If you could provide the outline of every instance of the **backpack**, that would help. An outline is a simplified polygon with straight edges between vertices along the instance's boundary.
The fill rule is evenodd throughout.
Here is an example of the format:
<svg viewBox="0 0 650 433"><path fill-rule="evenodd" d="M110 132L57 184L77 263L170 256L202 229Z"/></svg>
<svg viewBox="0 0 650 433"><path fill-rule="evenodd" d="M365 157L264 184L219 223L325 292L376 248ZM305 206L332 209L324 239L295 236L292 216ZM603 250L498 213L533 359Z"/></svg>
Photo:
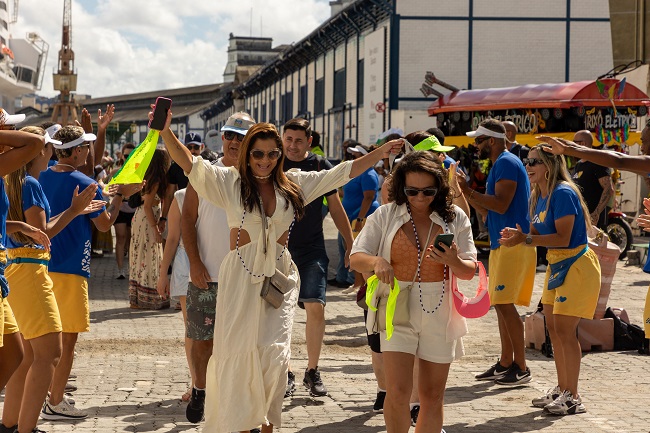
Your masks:
<svg viewBox="0 0 650 433"><path fill-rule="evenodd" d="M606 310L604 317L607 318L612 318L614 322L614 350L639 350L643 348L645 338L645 334L643 329L637 325L625 322L617 315L614 312L609 306Z"/></svg>

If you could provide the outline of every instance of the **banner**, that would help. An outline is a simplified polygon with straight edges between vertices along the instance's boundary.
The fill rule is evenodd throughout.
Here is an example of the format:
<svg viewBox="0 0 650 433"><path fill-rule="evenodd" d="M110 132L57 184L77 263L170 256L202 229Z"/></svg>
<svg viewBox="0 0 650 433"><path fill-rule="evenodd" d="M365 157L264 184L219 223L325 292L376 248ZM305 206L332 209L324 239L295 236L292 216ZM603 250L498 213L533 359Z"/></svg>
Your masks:
<svg viewBox="0 0 650 433"><path fill-rule="evenodd" d="M157 146L160 131L151 129L143 142L132 151L122 167L111 180L108 184L126 184L141 183L144 179L145 174L150 163Z"/></svg>

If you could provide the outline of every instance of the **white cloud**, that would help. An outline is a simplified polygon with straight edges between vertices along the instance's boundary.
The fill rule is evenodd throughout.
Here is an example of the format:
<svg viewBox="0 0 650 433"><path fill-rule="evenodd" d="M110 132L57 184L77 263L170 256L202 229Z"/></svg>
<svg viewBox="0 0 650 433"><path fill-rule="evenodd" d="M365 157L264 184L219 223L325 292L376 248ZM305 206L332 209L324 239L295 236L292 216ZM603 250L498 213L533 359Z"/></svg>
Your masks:
<svg viewBox="0 0 650 433"><path fill-rule="evenodd" d="M97 97L221 82L227 58L228 34L247 36L251 34L251 11L252 7L252 35L259 35L261 26L264 37L273 37L274 45L296 42L310 33L329 16L328 0L196 0L181 2L170 0L149 0L145 1L125 0L72 0L72 48L75 54L75 65L78 75L78 93ZM56 94L52 87L52 72L56 67L61 43L62 1L21 0L18 19L12 30L14 37L22 37L28 32L37 32L50 46L41 95L52 96Z"/></svg>

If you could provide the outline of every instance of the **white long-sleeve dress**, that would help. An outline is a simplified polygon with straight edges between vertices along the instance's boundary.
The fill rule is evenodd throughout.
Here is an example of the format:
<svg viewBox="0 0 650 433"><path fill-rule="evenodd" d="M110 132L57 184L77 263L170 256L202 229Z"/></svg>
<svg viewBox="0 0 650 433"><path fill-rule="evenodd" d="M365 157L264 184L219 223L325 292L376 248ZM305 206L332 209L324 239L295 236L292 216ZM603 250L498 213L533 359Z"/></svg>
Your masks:
<svg viewBox="0 0 650 433"><path fill-rule="evenodd" d="M275 241L290 227L295 213L291 204L285 209L286 200L276 192L276 208L274 214L268 218L267 241L269 246L276 245L265 256L261 216L258 211L244 213L240 190L241 182L239 172L234 168L216 167L195 156L188 179L198 194L226 211L229 228L236 229L240 227L249 234L251 242L230 252L222 263L219 273L213 353L208 365L204 432L215 433L251 430L263 423L270 423L277 427L281 425L282 404L286 387L293 319L299 291L299 275L288 250ZM287 171L287 176L301 187L306 204L350 181L351 162L344 162L333 169L317 172ZM284 303L276 310L259 296L264 277L272 275L277 267L294 285L284 296ZM215 242L229 242L229 239L214 239Z"/></svg>

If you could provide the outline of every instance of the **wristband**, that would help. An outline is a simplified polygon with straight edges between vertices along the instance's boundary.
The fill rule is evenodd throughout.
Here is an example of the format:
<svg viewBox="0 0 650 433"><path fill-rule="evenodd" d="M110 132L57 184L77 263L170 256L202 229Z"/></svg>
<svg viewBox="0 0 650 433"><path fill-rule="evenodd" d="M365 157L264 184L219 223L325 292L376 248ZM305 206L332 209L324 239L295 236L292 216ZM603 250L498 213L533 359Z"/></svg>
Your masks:
<svg viewBox="0 0 650 433"><path fill-rule="evenodd" d="M119 196L123 199L124 199L124 195L122 193L118 192L117 193L116 191L115 196Z"/></svg>
<svg viewBox="0 0 650 433"><path fill-rule="evenodd" d="M159 218L159 221L167 221L167 218L162 216Z"/></svg>

